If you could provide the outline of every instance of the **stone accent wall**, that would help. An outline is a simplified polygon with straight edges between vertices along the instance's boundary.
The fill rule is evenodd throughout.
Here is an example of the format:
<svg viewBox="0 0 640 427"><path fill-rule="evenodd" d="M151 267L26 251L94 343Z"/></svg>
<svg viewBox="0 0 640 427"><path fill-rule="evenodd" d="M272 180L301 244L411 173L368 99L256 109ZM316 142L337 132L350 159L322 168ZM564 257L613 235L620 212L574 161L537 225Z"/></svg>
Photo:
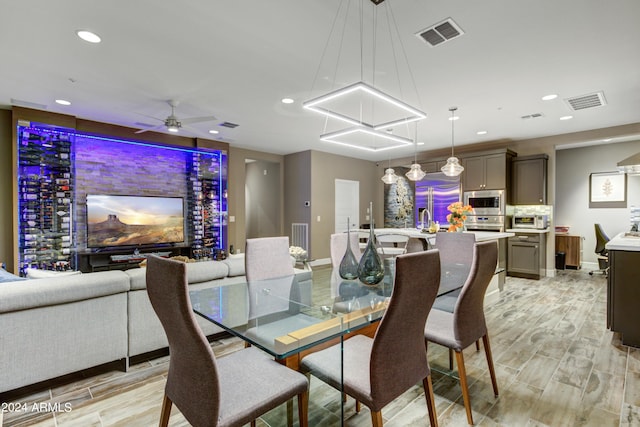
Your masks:
<svg viewBox="0 0 640 427"><path fill-rule="evenodd" d="M86 249L86 194L134 195L139 196L171 196L187 198L187 164L190 153L183 151L145 145L131 144L105 139L86 138L78 135L75 142L75 189L76 243L79 250Z"/></svg>
<svg viewBox="0 0 640 427"><path fill-rule="evenodd" d="M412 182L407 179L404 175L407 169L401 168L397 168L396 173L399 177L397 184L385 185L385 191L384 198L385 202L384 211L384 228L395 228L414 227L414 205L415 187Z"/></svg>

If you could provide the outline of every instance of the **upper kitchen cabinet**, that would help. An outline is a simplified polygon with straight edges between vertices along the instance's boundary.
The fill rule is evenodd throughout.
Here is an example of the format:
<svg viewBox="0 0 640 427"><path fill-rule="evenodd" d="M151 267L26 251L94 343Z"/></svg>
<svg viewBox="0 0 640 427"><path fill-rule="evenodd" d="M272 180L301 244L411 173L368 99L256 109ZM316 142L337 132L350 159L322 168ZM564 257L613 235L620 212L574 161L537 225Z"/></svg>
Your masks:
<svg viewBox="0 0 640 427"><path fill-rule="evenodd" d="M517 205L543 205L547 203L547 171L548 155L544 154L519 157L514 158L512 162L512 204Z"/></svg>
<svg viewBox="0 0 640 427"><path fill-rule="evenodd" d="M479 155L475 155L462 158L462 164L464 168L462 175L462 181L463 191L471 191L495 189L507 189L509 185L511 169L511 163L514 153L508 150L498 150Z"/></svg>
<svg viewBox="0 0 640 427"><path fill-rule="evenodd" d="M441 172L441 168L446 164L446 159L442 159L440 160L436 160L424 163L421 163L421 167L424 172L427 173L437 173Z"/></svg>

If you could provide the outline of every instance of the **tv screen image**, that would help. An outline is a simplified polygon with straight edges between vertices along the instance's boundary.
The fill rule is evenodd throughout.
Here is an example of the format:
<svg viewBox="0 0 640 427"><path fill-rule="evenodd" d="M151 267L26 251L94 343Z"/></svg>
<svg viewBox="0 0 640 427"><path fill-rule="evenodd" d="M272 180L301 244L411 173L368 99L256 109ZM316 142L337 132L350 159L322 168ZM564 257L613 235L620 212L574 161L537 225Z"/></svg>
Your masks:
<svg viewBox="0 0 640 427"><path fill-rule="evenodd" d="M177 243L184 242L184 206L182 197L160 197L138 196L104 195L87 195L87 248L99 248L119 246L134 246Z"/></svg>

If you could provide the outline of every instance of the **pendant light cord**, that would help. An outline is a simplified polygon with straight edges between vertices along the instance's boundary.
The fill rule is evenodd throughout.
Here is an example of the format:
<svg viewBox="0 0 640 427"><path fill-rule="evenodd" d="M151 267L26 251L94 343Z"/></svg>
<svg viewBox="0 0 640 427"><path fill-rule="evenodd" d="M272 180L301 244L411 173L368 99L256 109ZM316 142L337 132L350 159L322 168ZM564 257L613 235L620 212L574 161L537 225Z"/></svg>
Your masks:
<svg viewBox="0 0 640 427"><path fill-rule="evenodd" d="M450 109L451 113L452 131L451 133L452 137L451 142L452 140L452 146L451 157L454 157L454 114L457 109L457 107L451 107Z"/></svg>

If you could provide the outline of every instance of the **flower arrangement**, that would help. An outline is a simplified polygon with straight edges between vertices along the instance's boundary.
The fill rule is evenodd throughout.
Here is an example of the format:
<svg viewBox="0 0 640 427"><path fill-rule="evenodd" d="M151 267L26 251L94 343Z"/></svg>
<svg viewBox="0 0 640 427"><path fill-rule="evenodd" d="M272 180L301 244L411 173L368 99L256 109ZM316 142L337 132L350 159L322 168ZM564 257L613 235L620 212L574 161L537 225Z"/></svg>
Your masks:
<svg viewBox="0 0 640 427"><path fill-rule="evenodd" d="M304 249L300 247L296 246L290 246L289 251L290 255L296 259L296 261L302 261L306 260L307 256L307 251Z"/></svg>
<svg viewBox="0 0 640 427"><path fill-rule="evenodd" d="M463 227L464 222L467 218L467 215L472 212L472 207L469 205L464 205L460 202L454 202L446 208L451 212L446 218L450 225L448 228L448 232L453 232Z"/></svg>

